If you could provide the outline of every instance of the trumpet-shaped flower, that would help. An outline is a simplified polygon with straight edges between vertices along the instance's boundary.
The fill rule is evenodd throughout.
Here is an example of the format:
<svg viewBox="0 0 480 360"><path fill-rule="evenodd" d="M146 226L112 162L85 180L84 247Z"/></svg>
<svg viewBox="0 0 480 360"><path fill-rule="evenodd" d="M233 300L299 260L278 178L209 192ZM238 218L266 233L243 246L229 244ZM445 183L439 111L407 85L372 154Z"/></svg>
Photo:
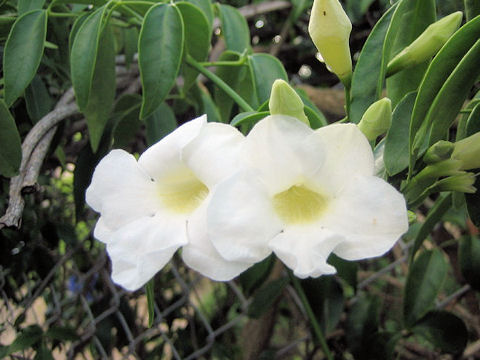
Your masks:
<svg viewBox="0 0 480 360"><path fill-rule="evenodd" d="M206 228L206 208L216 185L234 172L240 147L244 140L244 136L231 126L206 122L206 116L202 116L183 125L143 153L138 160L123 150L112 150L96 167L91 183L86 193L86 201L93 209L101 214L94 231L94 236L105 244L112 263L112 277L114 281L129 290L135 290L143 285L170 260L176 250L183 246L183 258L187 265L216 280L227 280L237 275L252 264L248 262L228 262L223 259L207 239Z"/></svg>
<svg viewBox="0 0 480 360"><path fill-rule="evenodd" d="M245 140L242 158L245 163L245 168L218 185L210 203L207 214L208 236L218 251L226 260L244 262L256 262L265 258L273 251L300 278L334 273L335 269L326 262L331 252L348 260L357 260L381 255L388 251L408 228L407 210L403 196L384 180L374 176L374 159L369 142L354 124L330 125L314 131L303 123L289 116L273 115L262 120L254 127Z"/></svg>

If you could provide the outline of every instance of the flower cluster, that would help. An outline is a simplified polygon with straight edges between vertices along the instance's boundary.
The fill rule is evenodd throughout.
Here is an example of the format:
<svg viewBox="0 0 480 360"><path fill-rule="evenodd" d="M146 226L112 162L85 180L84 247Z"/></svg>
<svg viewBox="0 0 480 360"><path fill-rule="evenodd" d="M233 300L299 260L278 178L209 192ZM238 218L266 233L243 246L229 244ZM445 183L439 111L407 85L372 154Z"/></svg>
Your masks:
<svg viewBox="0 0 480 360"><path fill-rule="evenodd" d="M406 206L403 196L385 181L374 176L374 160L369 142L355 124L331 125L315 130L295 118L283 115L271 115L258 122L246 137L229 124L208 123L205 115L183 125L143 153L138 160L123 150L113 150L98 164L86 195L87 203L100 214L93 236L105 243L112 262L112 276L114 281L129 290L135 290L142 286L164 266L178 249L182 247L182 258L188 266L213 279L223 281L231 279L274 252L300 278L334 273L336 269L326 262L332 252L345 259L355 260L382 255L391 248L408 227Z"/></svg>

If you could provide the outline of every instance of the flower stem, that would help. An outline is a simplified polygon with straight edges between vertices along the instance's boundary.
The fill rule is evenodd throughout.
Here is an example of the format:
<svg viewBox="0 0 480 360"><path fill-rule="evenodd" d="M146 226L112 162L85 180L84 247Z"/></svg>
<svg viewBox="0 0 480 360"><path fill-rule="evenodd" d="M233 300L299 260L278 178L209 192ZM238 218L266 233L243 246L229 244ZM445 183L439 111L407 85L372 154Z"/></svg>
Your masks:
<svg viewBox="0 0 480 360"><path fill-rule="evenodd" d="M202 74L209 79L216 85L231 97L240 107L243 111L250 112L254 112L255 110L236 92L227 84L220 78L212 72L207 69L199 63L189 55L187 53L186 59L186 63L197 70Z"/></svg>
<svg viewBox="0 0 480 360"><path fill-rule="evenodd" d="M329 349L326 341L320 326L315 316L308 300L298 279L294 275L291 270L287 270L291 281L295 289L301 300L311 324L316 337L324 353L328 360L334 360L333 356Z"/></svg>
<svg viewBox="0 0 480 360"><path fill-rule="evenodd" d="M350 112L351 98L350 100L351 92L351 87L349 86L344 86L345 94L345 105L346 117L347 121L350 121Z"/></svg>

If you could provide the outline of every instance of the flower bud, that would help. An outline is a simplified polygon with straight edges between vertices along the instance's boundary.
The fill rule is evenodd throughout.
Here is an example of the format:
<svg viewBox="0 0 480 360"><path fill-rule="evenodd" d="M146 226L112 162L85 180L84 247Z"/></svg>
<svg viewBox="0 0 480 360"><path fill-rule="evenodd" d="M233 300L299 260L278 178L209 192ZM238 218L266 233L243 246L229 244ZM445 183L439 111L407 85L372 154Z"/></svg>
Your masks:
<svg viewBox="0 0 480 360"><path fill-rule="evenodd" d="M382 98L382 99L372 104L365 112L358 126L359 128L367 138L369 141L375 140L378 136L383 134L387 132L391 125L392 117L391 100L388 98Z"/></svg>
<svg viewBox="0 0 480 360"><path fill-rule="evenodd" d="M468 172L464 172L461 174L455 175L440 180L436 182L434 186L434 190L439 192L446 191L454 191L466 193L475 193L476 189L473 185L475 182L475 174Z"/></svg>
<svg viewBox="0 0 480 360"><path fill-rule="evenodd" d="M429 148L424 155L423 160L426 164L433 164L443 160L446 160L450 158L454 150L454 144L448 141L441 140L436 143Z"/></svg>
<svg viewBox="0 0 480 360"><path fill-rule="evenodd" d="M459 141L454 144L454 149L452 155L452 159L460 160L461 164L460 170L466 170L480 168L480 132L477 133Z"/></svg>
<svg viewBox="0 0 480 360"><path fill-rule="evenodd" d="M351 23L349 19L338 0L314 0L308 30L311 38L329 69L331 71L337 75L344 84L349 84L352 71L352 64L349 45L349 38L352 27Z"/></svg>
<svg viewBox="0 0 480 360"><path fill-rule="evenodd" d="M304 112L304 105L300 97L288 83L278 78L273 84L271 94L269 101L269 107L271 115L286 115L294 117L310 126L309 120L308 119Z"/></svg>
<svg viewBox="0 0 480 360"><path fill-rule="evenodd" d="M389 76L408 67L414 66L424 62L436 54L452 35L460 26L463 14L460 10L447 16L427 27L421 35L392 59L388 64L387 69L387 76Z"/></svg>

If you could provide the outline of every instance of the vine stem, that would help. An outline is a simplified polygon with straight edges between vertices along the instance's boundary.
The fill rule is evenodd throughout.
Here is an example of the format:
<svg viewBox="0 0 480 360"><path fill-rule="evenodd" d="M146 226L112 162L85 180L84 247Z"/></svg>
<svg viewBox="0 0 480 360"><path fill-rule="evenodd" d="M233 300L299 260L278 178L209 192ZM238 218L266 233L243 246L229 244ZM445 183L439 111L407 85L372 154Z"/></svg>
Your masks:
<svg viewBox="0 0 480 360"><path fill-rule="evenodd" d="M197 70L202 74L209 79L216 85L231 97L240 107L243 111L250 112L254 112L255 110L236 92L227 84L220 78L212 72L207 69L199 63L189 55L187 53L186 59L186 63Z"/></svg>
<svg viewBox="0 0 480 360"><path fill-rule="evenodd" d="M328 346L320 326L314 314L309 302L301 285L298 279L294 275L291 270L287 269L288 274L293 285L295 289L301 300L311 324L316 337L324 353L328 360L333 360L334 358Z"/></svg>

